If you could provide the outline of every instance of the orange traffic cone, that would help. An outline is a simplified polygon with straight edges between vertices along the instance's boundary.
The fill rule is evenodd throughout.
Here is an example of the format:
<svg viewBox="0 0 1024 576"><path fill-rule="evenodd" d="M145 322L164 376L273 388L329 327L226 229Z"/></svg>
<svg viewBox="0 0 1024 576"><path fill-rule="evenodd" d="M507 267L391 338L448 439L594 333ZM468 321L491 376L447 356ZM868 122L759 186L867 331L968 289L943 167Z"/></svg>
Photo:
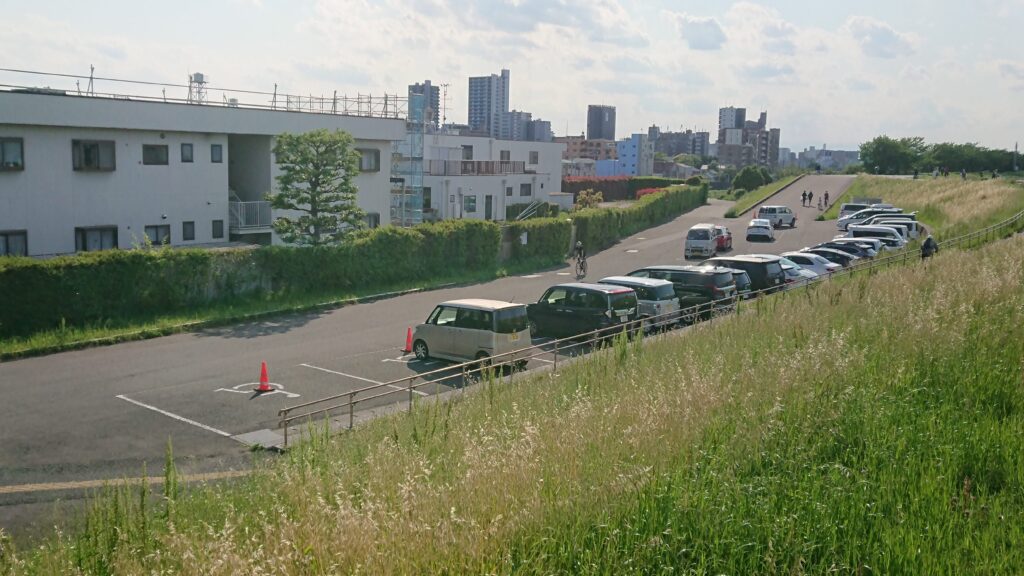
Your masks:
<svg viewBox="0 0 1024 576"><path fill-rule="evenodd" d="M270 386L268 374L267 365L264 360L261 364L261 372L259 384L253 391L260 392L268 392L274 389Z"/></svg>
<svg viewBox="0 0 1024 576"><path fill-rule="evenodd" d="M407 335L405 347L403 350L404 353L412 353L412 346L413 332L410 326L407 331Z"/></svg>

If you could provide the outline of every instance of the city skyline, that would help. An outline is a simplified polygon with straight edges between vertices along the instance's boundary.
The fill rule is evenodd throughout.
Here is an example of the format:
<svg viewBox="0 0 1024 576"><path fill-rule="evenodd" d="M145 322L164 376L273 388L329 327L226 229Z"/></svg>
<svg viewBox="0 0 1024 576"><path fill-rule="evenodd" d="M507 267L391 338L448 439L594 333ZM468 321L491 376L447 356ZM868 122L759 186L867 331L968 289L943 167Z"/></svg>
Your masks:
<svg viewBox="0 0 1024 576"><path fill-rule="evenodd" d="M0 0L6 19L0 26L0 41L18 48L5 67L86 75L91 63L102 76L181 84L188 72L203 71L219 86L270 92L276 83L281 91L305 94L405 94L407 85L429 79L436 85L448 84L446 110L449 122L464 122L469 78L508 68L519 79L509 92L515 107L550 121L556 135L585 133L587 104L600 103L617 107L617 136L643 132L654 123L669 131L684 128L715 131L719 107L745 106L751 115L769 108L788 148L798 150L811 146L850 150L879 134L923 137L929 141L977 142L986 147L1011 149L1023 126L1008 104L1024 95L1024 64L1012 58L1015 15L1024 16L1024 0L984 0L971 6L910 1L893 11L891 3L869 0L853 8L821 6L809 12L790 0L768 6L749 2L671 2L656 0L637 6L614 0L550 3L537 0L480 2L391 0L380 3L334 0L288 3L278 0L187 0L172 7L111 1L99 12L65 0L29 5ZM5 72L1 83L40 85L40 79Z"/></svg>

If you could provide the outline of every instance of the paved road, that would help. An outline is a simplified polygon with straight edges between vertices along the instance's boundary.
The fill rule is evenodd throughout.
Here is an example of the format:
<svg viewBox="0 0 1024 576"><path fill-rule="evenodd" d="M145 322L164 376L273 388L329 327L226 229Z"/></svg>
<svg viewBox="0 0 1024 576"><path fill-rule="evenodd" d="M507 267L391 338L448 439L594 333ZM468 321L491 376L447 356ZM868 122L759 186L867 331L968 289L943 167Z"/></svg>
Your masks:
<svg viewBox="0 0 1024 576"><path fill-rule="evenodd" d="M194 474L249 467L252 456L232 436L263 429L275 429L278 408L443 366L439 364L424 365L401 354L407 327L424 320L437 302L457 298L480 297L523 302L535 300L551 284L572 280L567 267L470 286L416 294L324 312L301 314L238 325L0 364L0 486L138 476L145 461L151 474L161 470L165 446L170 438L183 472ZM836 230L833 222L814 222L818 209L800 207L800 192L805 189L838 197L853 177L809 176L769 201L793 207L799 218L798 228L778 230L775 243L746 243L743 232L750 215L729 221L721 217L729 204L715 200L665 225L646 230L590 258L588 279L626 273L649 264L683 263L682 247L687 228L700 221L729 225L735 236L734 253L775 252L796 249L834 237ZM0 526L19 524L49 505L45 503L66 492L0 494ZM254 397L251 392L262 360L268 363L271 381L284 387L281 392ZM423 389L426 394L447 389L437 385Z"/></svg>

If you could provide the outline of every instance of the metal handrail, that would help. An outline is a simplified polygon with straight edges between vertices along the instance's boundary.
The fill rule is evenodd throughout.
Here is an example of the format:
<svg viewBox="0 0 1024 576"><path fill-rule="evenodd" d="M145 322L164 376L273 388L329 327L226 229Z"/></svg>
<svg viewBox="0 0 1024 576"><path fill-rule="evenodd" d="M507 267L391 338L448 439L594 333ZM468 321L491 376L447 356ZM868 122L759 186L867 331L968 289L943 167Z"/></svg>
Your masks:
<svg viewBox="0 0 1024 576"><path fill-rule="evenodd" d="M694 325L705 317L712 322L716 316L739 312L740 302L739 294L659 315L647 317L565 338L553 340L490 357L483 361L470 361L404 377L284 408L278 411L279 424L284 430L284 443L288 445L288 427L294 422L327 415L337 410L348 408L349 428L353 428L355 406L361 403L399 393L407 393L409 409L413 408L415 391L424 385L441 383L449 379L460 378L465 382L470 375L481 375L491 370L510 368L510 380L514 375L517 364L549 354L553 355L553 366L557 371L559 347L563 353L570 349L600 343L622 334L642 334L645 324L657 327L666 327L688 320ZM896 264L905 264L914 251L905 248L890 256L866 260L795 287L805 289L820 282ZM940 242L940 247L952 246L961 247L978 238L984 238L986 242L993 240L998 230L1012 225L1024 218L1024 210L1011 217L986 228ZM785 285L746 292L748 298L764 296L785 290ZM335 401L341 399L346 401L315 410L293 415L296 410ZM356 396L383 388L393 389L360 398Z"/></svg>

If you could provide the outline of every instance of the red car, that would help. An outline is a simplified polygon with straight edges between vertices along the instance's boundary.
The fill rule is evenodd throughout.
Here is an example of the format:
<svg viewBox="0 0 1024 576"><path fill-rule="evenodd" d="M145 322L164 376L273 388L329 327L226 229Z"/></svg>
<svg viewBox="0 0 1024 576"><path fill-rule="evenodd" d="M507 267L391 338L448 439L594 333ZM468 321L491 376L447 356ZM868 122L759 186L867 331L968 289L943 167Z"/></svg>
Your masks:
<svg viewBox="0 0 1024 576"><path fill-rule="evenodd" d="M728 228L724 226L716 225L715 227L718 232L716 248L719 250L728 250L732 248L732 235Z"/></svg>

